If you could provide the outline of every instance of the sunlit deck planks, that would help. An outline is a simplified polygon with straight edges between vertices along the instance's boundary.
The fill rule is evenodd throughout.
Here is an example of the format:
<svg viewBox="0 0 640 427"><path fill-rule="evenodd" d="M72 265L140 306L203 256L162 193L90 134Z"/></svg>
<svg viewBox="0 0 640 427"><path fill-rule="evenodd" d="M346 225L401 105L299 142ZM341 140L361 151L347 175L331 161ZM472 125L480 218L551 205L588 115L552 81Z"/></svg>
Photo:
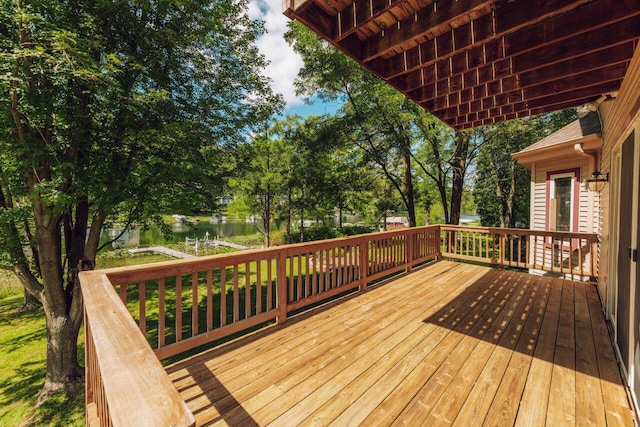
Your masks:
<svg viewBox="0 0 640 427"><path fill-rule="evenodd" d="M171 379L200 425L271 425L278 426L309 425L501 425L633 425L632 413L620 377L595 288L586 284L464 264L441 261L360 295L313 313L289 319L286 324L222 346L167 368Z"/></svg>

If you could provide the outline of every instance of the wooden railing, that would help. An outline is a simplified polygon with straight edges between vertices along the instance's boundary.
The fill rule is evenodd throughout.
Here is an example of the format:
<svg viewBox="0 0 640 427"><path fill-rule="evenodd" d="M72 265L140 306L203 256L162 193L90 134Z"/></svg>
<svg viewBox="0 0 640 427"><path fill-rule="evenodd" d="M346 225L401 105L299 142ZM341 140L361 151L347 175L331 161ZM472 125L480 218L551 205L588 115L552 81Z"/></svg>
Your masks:
<svg viewBox="0 0 640 427"><path fill-rule="evenodd" d="M440 256L440 226L431 226L256 250L252 250L200 258L81 273L80 277L85 304L87 423L103 425L193 425L193 418L170 382L159 360L273 321L284 322L290 313L350 291L365 290L369 284Z"/></svg>
<svg viewBox="0 0 640 427"><path fill-rule="evenodd" d="M366 290L370 284L441 256L511 267L535 269L589 278L597 276L597 236L593 234L455 226L430 226L307 243L198 258L81 273L80 277L85 306L86 387L87 425L164 425L185 426L194 425L194 419L164 371L160 360L234 334L272 322L283 323L291 313L345 293Z"/></svg>
<svg viewBox="0 0 640 427"><path fill-rule="evenodd" d="M597 264L598 258L598 234L588 233L576 233L518 229L454 226L441 226L442 240L442 256L446 257L512 267L539 270L570 276L579 280L589 280L598 276Z"/></svg>

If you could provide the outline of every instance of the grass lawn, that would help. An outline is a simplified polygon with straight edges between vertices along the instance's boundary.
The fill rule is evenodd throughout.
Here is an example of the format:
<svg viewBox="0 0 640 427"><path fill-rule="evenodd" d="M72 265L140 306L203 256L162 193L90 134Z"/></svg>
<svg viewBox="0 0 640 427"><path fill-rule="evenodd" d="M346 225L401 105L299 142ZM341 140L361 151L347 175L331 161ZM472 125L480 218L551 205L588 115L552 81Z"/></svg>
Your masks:
<svg viewBox="0 0 640 427"><path fill-rule="evenodd" d="M12 273L0 270L0 426L83 426L85 421L84 408L84 392L72 399L62 393L53 396L37 409L33 410L39 392L44 383L46 360L46 337L45 320L42 310L24 313L20 310L23 298L23 292L20 284ZM152 255L115 259L111 258L98 261L98 268L102 268L161 261L169 259L161 255ZM81 329L79 341L79 362L84 365L84 337Z"/></svg>
<svg viewBox="0 0 640 427"><path fill-rule="evenodd" d="M6 282L3 283L4 297L0 299L0 425L5 426L34 425L65 426L84 426L84 393L71 399L62 392L54 396L36 410L34 410L35 401L44 382L46 351L46 338L45 321L42 311L24 312L20 310L23 298L21 289L13 287L12 295L8 293ZM81 363L83 363L84 353L83 339L81 334L79 351Z"/></svg>

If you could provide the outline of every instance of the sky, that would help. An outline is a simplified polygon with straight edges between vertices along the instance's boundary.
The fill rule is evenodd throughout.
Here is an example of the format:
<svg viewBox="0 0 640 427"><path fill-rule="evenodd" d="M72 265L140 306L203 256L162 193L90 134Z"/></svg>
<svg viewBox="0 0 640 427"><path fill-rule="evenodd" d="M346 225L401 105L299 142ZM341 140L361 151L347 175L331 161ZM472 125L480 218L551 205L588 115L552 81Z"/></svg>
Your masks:
<svg viewBox="0 0 640 427"><path fill-rule="evenodd" d="M274 92L282 94L286 103L284 114L298 114L304 117L311 115L319 115L327 113L332 113L338 108L334 105L326 105L316 101L311 105L306 105L303 98L296 96L293 83L302 64L302 60L285 41L283 36L287 29L288 18L282 12L282 0L249 0L249 17L264 20L267 32L257 40L257 45L263 55L271 62L265 71L265 75L271 79Z"/></svg>

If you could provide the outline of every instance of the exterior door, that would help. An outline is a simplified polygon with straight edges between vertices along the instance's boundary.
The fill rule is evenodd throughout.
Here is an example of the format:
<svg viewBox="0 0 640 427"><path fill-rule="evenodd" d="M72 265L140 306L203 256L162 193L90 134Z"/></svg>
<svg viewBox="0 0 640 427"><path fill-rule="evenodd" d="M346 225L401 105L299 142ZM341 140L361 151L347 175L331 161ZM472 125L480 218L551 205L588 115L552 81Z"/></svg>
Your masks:
<svg viewBox="0 0 640 427"><path fill-rule="evenodd" d="M632 244L632 227L634 178L634 170L635 148L634 133L633 132L622 145L622 159L619 206L619 213L620 217L618 234L619 238L618 245L617 287L618 301L616 325L616 331L617 341L622 360L630 374L630 341L632 337L631 320L631 304L632 300L631 277L631 261L630 252Z"/></svg>

